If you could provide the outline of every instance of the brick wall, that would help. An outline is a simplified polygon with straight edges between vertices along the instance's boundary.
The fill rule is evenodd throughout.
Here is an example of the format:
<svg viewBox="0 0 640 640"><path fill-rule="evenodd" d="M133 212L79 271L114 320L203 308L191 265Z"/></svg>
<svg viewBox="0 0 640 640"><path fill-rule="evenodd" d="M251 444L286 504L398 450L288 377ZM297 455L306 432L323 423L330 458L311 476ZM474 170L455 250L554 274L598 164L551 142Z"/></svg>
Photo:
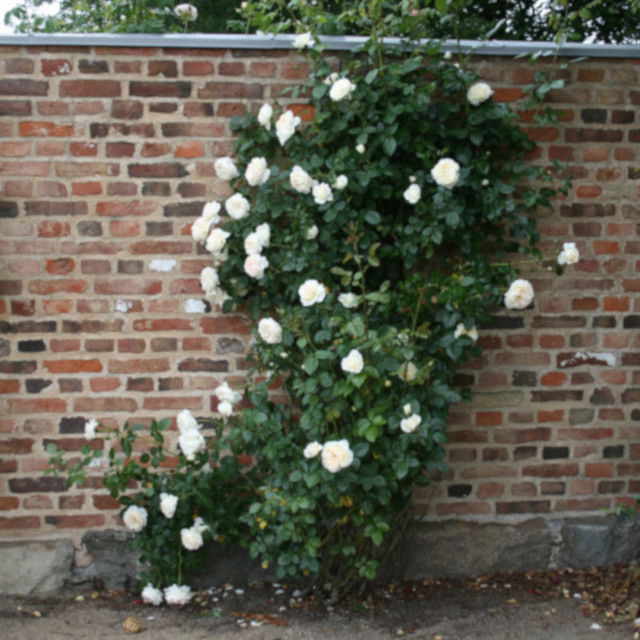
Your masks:
<svg viewBox="0 0 640 640"><path fill-rule="evenodd" d="M206 201L224 196L227 188L214 177L213 159L230 150L229 118L275 98L283 87L306 76L304 61L289 51L68 46L0 46L0 198L2 271L0 310L3 314L0 352L0 535L12 540L27 537L80 537L86 528L110 528L118 522L114 505L95 476L82 491L65 491L64 480L44 475L47 442L75 450L83 444L83 424L90 417L111 425L173 415L185 407L202 417L212 412L212 389L227 376L241 376L250 328L240 317L222 317L203 303L197 276L210 261L191 239L188 228ZM537 162L568 161L574 184L571 194L539 219L545 245L575 239L583 258L560 279L541 271L531 274L537 293L534 310L502 315L480 335L486 356L464 368L460 379L477 391L473 403L453 408L448 453L451 470L441 481L416 494L430 518L456 517L503 521L543 514L555 517L600 512L640 492L640 292L638 226L640 185L640 59L593 58L570 67L567 88L552 93L553 106L563 109L559 126L531 129L540 146ZM534 72L527 62L506 57L474 58L475 68L496 88L496 100L516 100Z"/></svg>

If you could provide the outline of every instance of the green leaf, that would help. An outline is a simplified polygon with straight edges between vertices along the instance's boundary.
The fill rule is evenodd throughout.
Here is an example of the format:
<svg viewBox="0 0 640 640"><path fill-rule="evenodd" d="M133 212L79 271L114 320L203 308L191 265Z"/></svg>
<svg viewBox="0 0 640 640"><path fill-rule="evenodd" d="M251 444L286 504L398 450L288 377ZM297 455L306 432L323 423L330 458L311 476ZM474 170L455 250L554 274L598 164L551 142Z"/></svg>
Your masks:
<svg viewBox="0 0 640 640"><path fill-rule="evenodd" d="M315 354L311 354L305 358L302 368L308 375L312 375L316 370L318 366L319 362L318 358Z"/></svg>
<svg viewBox="0 0 640 640"><path fill-rule="evenodd" d="M383 148L385 152L388 156L392 156L397 148L397 144L395 138L391 137L386 137L383 142Z"/></svg>
<svg viewBox="0 0 640 640"><path fill-rule="evenodd" d="M376 211L370 210L371 211L367 211L364 217L367 222L372 225L376 225L380 224L381 220L381 218L380 214Z"/></svg>

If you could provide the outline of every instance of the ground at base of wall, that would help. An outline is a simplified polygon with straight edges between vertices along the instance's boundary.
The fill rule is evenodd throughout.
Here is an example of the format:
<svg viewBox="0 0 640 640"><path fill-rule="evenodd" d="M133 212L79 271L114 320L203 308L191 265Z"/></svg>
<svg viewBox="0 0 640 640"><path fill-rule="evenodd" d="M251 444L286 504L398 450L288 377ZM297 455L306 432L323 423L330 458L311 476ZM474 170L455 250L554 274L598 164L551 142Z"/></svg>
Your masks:
<svg viewBox="0 0 640 640"><path fill-rule="evenodd" d="M494 574L475 579L421 580L377 584L366 595L332 606L314 592L302 593L292 585L263 583L246 586L228 585L200 591L192 603L185 608L155 607L141 604L137 595L120 590L92 591L85 586L66 589L50 596L0 596L0 624L6 637L18 640L39 640L51 638L121 640L125 636L124 622L155 640L195 640L214 636L218 640L343 640L379 640L400 637L424 640L580 640L587 638L630 640L635 637L633 621L640 595L639 571L636 563L613 568Z"/></svg>

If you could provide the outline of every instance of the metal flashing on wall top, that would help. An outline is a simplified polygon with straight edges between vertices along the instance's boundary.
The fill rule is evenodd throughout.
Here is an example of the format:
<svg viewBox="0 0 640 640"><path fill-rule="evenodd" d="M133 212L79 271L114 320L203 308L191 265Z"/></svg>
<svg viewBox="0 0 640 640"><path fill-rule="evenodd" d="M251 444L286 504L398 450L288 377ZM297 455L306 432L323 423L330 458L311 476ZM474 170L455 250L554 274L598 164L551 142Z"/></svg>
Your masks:
<svg viewBox="0 0 640 640"><path fill-rule="evenodd" d="M125 34L61 33L49 34L40 33L36 34L0 34L0 45L29 46L90 46L228 49L291 49L294 36L289 34L269 35L239 34ZM619 45L579 43L567 43L558 48L555 43L528 41L485 41L463 40L458 43L454 41L446 41L443 49L488 56L513 56L534 54L597 58L640 58L640 44ZM322 36L322 40L328 50L353 50L364 42L366 38L355 36ZM399 38L387 38L389 44L400 44Z"/></svg>

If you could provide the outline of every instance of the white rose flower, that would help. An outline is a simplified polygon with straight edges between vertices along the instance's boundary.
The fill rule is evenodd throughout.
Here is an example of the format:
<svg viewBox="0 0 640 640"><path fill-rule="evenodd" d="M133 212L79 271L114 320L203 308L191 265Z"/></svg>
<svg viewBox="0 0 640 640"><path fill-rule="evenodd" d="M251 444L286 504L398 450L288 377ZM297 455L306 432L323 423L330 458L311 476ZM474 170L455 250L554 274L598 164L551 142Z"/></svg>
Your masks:
<svg viewBox="0 0 640 640"><path fill-rule="evenodd" d="M341 363L341 368L344 372L349 373L358 374L363 370L364 366L364 361L361 353L356 349L352 349L346 357L342 358Z"/></svg>
<svg viewBox="0 0 640 640"><path fill-rule="evenodd" d="M163 599L163 594L161 590L149 583L142 589L141 596L144 603L153 605L154 606L158 606L162 603Z"/></svg>
<svg viewBox="0 0 640 640"><path fill-rule="evenodd" d="M181 532L181 543L185 549L193 551L198 549L203 546L204 543L202 534L196 530L192 527L193 528L182 528L180 534Z"/></svg>
<svg viewBox="0 0 640 640"><path fill-rule="evenodd" d="M217 176L222 180L229 181L239 176L239 172L233 160L229 157L220 157L214 163L214 168Z"/></svg>
<svg viewBox="0 0 640 640"><path fill-rule="evenodd" d="M219 214L221 207L220 203L216 201L211 201L204 204L203 210L200 217L212 224L217 224L220 220Z"/></svg>
<svg viewBox="0 0 640 640"><path fill-rule="evenodd" d="M356 88L356 85L351 82L348 78L344 77L335 81L332 85L329 91L329 96L333 101L337 102L349 97Z"/></svg>
<svg viewBox="0 0 640 640"><path fill-rule="evenodd" d="M250 208L249 201L239 193L236 193L226 200L225 201L225 208L230 217L236 220L240 220L248 215Z"/></svg>
<svg viewBox="0 0 640 640"><path fill-rule="evenodd" d="M190 587L186 585L181 585L173 584L163 590L166 603L170 605L183 605L188 604L192 597L192 593Z"/></svg>
<svg viewBox="0 0 640 640"><path fill-rule="evenodd" d="M258 333L262 340L269 344L279 344L282 340L282 327L274 318L262 318L258 324Z"/></svg>
<svg viewBox="0 0 640 640"><path fill-rule="evenodd" d="M263 246L264 247L268 247L270 243L271 235L271 229L269 223L262 223L256 227L255 232Z"/></svg>
<svg viewBox="0 0 640 640"><path fill-rule="evenodd" d="M516 279L510 286L504 297L504 304L509 309L524 309L530 305L534 297L534 291L530 282L524 279Z"/></svg>
<svg viewBox="0 0 640 640"><path fill-rule="evenodd" d="M322 302L325 298L326 292L324 285L315 279L308 279L298 288L298 293L301 304L306 307Z"/></svg>
<svg viewBox="0 0 640 640"><path fill-rule="evenodd" d="M228 402L232 404L239 402L242 397L242 393L235 391L230 387L226 381L217 387L214 391L214 393L220 402Z"/></svg>
<svg viewBox="0 0 640 640"><path fill-rule="evenodd" d="M467 100L471 105L476 106L486 101L493 95L493 91L489 84L485 82L477 82L470 87L467 92Z"/></svg>
<svg viewBox="0 0 640 640"><path fill-rule="evenodd" d="M312 194L315 202L319 205L325 204L333 200L333 193L331 187L326 183L320 183L313 186L312 190Z"/></svg>
<svg viewBox="0 0 640 640"><path fill-rule="evenodd" d="M312 225L307 231L306 235L306 239L311 240L315 239L318 235L319 231L318 227L316 225Z"/></svg>
<svg viewBox="0 0 640 640"><path fill-rule="evenodd" d="M300 193L306 194L310 193L315 181L312 178L302 167L295 165L292 169L289 176L290 183L294 190Z"/></svg>
<svg viewBox="0 0 640 640"><path fill-rule="evenodd" d="M191 234L194 240L198 242L204 242L207 238L208 233L212 223L211 221L201 216L195 220L191 227Z"/></svg>
<svg viewBox="0 0 640 640"><path fill-rule="evenodd" d="M400 427L403 432L408 433L412 433L420 425L421 421L421 417L414 413L400 421Z"/></svg>
<svg viewBox="0 0 640 640"><path fill-rule="evenodd" d="M576 244L571 242L572 243L563 243L563 248L557 257L557 261L559 265L567 265L576 264L579 260L579 252L576 246Z"/></svg>
<svg viewBox="0 0 640 640"><path fill-rule="evenodd" d="M200 283L202 288L206 295L212 295L216 290L219 284L219 277L216 269L212 267L205 267L202 271L200 277Z"/></svg>
<svg viewBox="0 0 640 640"><path fill-rule="evenodd" d="M353 461L353 453L346 439L330 441L325 442L322 448L321 459L323 467L332 473L335 473L350 466Z"/></svg>
<svg viewBox="0 0 640 640"><path fill-rule="evenodd" d="M124 512L122 518L125 525L130 531L139 532L146 526L148 515L147 510L143 507L135 505L130 505Z"/></svg>
<svg viewBox="0 0 640 640"><path fill-rule="evenodd" d="M244 270L247 275L258 280L262 278L266 269L269 265L269 260L260 254L254 254L247 257L244 263Z"/></svg>
<svg viewBox="0 0 640 640"><path fill-rule="evenodd" d="M421 189L419 185L413 183L404 191L403 196L406 201L410 204L414 205L421 200Z"/></svg>
<svg viewBox="0 0 640 640"><path fill-rule="evenodd" d="M233 413L233 405L227 401L223 401L218 403L217 408L218 413L224 417L230 417Z"/></svg>
<svg viewBox="0 0 640 640"><path fill-rule="evenodd" d="M317 456L323 449L323 445L316 441L314 441L307 444L303 450L303 454L306 459L311 459Z"/></svg>
<svg viewBox="0 0 640 640"><path fill-rule="evenodd" d="M332 185L334 189L338 190L342 190L345 189L348 183L348 179L346 175L342 174L336 178L336 179L333 185Z"/></svg>
<svg viewBox="0 0 640 640"><path fill-rule="evenodd" d="M174 13L179 19L192 22L196 20L198 16L198 12L197 8L193 5L187 3L183 3L177 5L174 9Z"/></svg>
<svg viewBox="0 0 640 640"><path fill-rule="evenodd" d="M254 231L247 236L244 241L244 250L247 255L256 255L262 253L263 245L257 233Z"/></svg>
<svg viewBox="0 0 640 640"><path fill-rule="evenodd" d="M361 144L356 145L355 150L356 148L357 153L362 154L365 152L366 148L364 144L360 143Z"/></svg>
<svg viewBox="0 0 640 640"><path fill-rule="evenodd" d="M227 240L231 234L219 228L214 228L207 238L206 245L206 249L212 253L221 253L224 249Z"/></svg>
<svg viewBox="0 0 640 640"><path fill-rule="evenodd" d="M409 382L413 381L417 375L417 367L411 362L407 362L402 364L398 372L398 376L403 380Z"/></svg>
<svg viewBox="0 0 640 640"><path fill-rule="evenodd" d="M94 419L89 419L91 420L86 421L84 427L84 433L85 439L89 440L96 437L96 429L98 425L98 421Z"/></svg>
<svg viewBox="0 0 640 640"><path fill-rule="evenodd" d="M456 327L454 334L454 338L457 339L462 336L466 336L470 337L473 341L477 341L479 336L477 329L474 327L470 329L466 329L465 325L463 323L459 323Z"/></svg>
<svg viewBox="0 0 640 640"><path fill-rule="evenodd" d="M339 294L338 299L339 303L345 308L349 309L354 308L359 304L359 297L349 291L348 293Z"/></svg>
<svg viewBox="0 0 640 640"><path fill-rule="evenodd" d="M302 49L308 48L313 46L314 42L313 35L309 32L304 32L306 33L299 34L295 37L292 44L294 48L301 50Z"/></svg>
<svg viewBox="0 0 640 640"><path fill-rule="evenodd" d="M166 518L170 519L174 516L177 506L178 500L178 496L162 492L160 495L160 509L162 513Z"/></svg>
<svg viewBox="0 0 640 640"><path fill-rule="evenodd" d="M188 430L193 429L200 429L200 425L198 424L196 420L188 409L185 409L178 413L177 420L177 424L178 428L181 433Z"/></svg>
<svg viewBox="0 0 640 640"><path fill-rule="evenodd" d="M270 171L268 168L266 159L263 157L253 157L247 166L245 173L245 179L250 186L258 186L266 183L270 176Z"/></svg>
<svg viewBox="0 0 640 640"><path fill-rule="evenodd" d="M412 412L411 404L410 403L406 403L403 407L403 413L406 415L404 416L409 416Z"/></svg>
<svg viewBox="0 0 640 640"><path fill-rule="evenodd" d="M284 146L289 139L294 135L296 128L300 123L301 119L293 114L292 110L288 110L282 113L276 122L276 134L281 146Z"/></svg>
<svg viewBox="0 0 640 640"><path fill-rule="evenodd" d="M271 128L271 120L273 113L273 109L270 104L264 103L261 107L258 113L257 118L258 121L265 129L270 130Z"/></svg>
<svg viewBox="0 0 640 640"><path fill-rule="evenodd" d="M431 174L435 182L439 185L450 189L459 181L460 173L460 166L456 161L450 158L443 158L437 162L435 166L431 170Z"/></svg>
<svg viewBox="0 0 640 640"><path fill-rule="evenodd" d="M195 459L195 455L204 449L206 444L204 437L200 431L196 429L188 429L181 433L178 439L178 444L187 460L192 461Z"/></svg>

